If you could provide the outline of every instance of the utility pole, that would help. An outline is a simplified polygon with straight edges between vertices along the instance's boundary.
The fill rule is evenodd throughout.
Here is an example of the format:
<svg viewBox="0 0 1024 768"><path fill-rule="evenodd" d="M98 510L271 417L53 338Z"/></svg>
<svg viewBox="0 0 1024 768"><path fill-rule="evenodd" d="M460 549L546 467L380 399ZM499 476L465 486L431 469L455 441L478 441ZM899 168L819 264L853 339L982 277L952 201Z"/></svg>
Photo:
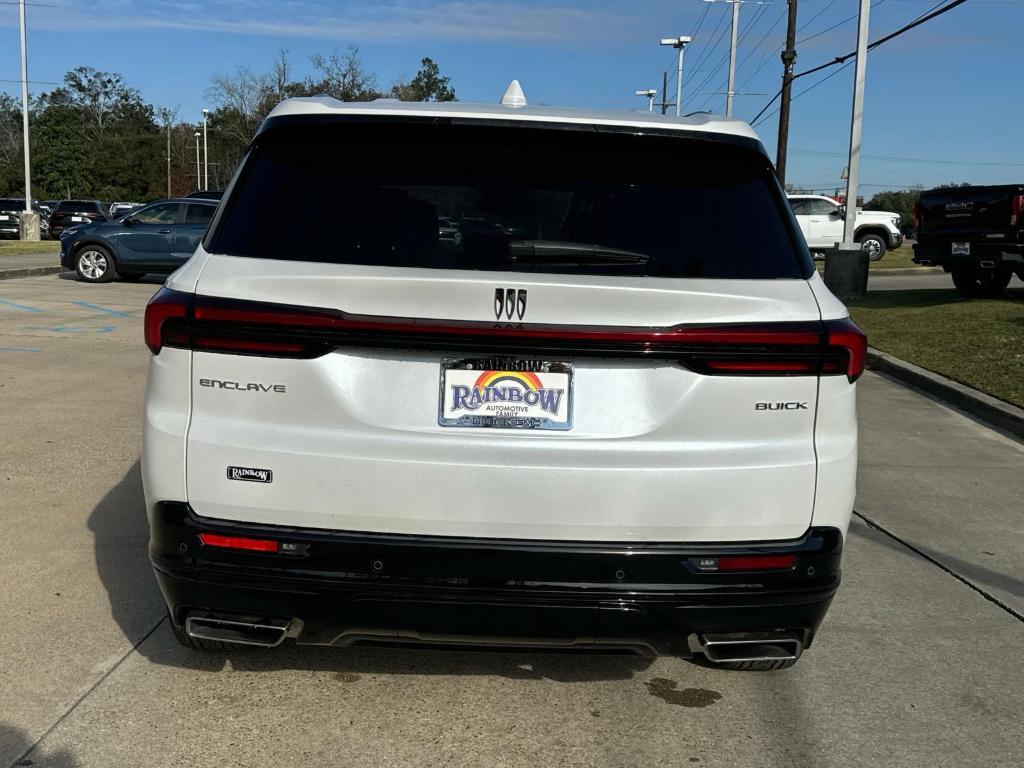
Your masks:
<svg viewBox="0 0 1024 768"><path fill-rule="evenodd" d="M798 0L788 0L788 19L786 41L781 57L784 68L781 95L776 158L776 167L777 175L780 185L785 186L792 84L794 67L797 56L795 48L795 40L797 21L797 8Z"/></svg>
<svg viewBox="0 0 1024 768"><path fill-rule="evenodd" d="M199 131L195 131L194 135L196 140L196 161L197 183L197 190L201 184L200 161L200 151L199 140L201 135Z"/></svg>
<svg viewBox="0 0 1024 768"><path fill-rule="evenodd" d="M40 239L39 232L39 220L32 207L31 174L29 124L27 49L26 8L25 0L20 0L19 6L22 81L23 123L23 140L25 187L25 206L24 211L20 218L19 233L20 239L37 241Z"/></svg>
<svg viewBox="0 0 1024 768"><path fill-rule="evenodd" d="M664 71L663 74L662 93L661 110L661 114L664 115L666 114L668 105L667 100L667 71Z"/></svg>
<svg viewBox="0 0 1024 768"><path fill-rule="evenodd" d="M740 0L729 0L732 5L732 17L731 38L729 56L729 63L727 93L726 110L726 116L731 117L733 113L733 102L735 90L735 78L737 43L739 20Z"/></svg>

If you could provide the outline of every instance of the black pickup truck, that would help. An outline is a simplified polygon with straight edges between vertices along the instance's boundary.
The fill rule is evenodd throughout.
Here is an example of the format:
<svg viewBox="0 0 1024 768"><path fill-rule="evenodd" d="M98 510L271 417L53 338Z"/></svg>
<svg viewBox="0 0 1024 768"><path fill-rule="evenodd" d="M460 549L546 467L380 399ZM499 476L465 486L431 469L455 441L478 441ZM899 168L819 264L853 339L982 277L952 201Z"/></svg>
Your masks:
<svg viewBox="0 0 1024 768"><path fill-rule="evenodd" d="M917 233L913 262L923 265L940 266L952 274L953 282L962 295L969 297L998 295L1006 288L1013 274L1024 280L1024 184L1010 185L950 187L923 192L914 210L914 227Z"/></svg>

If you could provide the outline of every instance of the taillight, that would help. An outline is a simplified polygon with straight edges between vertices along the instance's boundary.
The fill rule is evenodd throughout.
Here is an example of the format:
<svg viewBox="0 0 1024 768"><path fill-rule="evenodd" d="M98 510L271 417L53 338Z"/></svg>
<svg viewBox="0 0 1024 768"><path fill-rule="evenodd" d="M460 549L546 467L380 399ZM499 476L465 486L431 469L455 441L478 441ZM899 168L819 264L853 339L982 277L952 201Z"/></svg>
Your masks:
<svg viewBox="0 0 1024 768"><path fill-rule="evenodd" d="M146 344L154 354L158 354L165 343L171 346L186 346L188 342L187 317L192 295L162 287L150 300L145 310L144 331Z"/></svg>
<svg viewBox="0 0 1024 768"><path fill-rule="evenodd" d="M845 373L851 383L857 380L862 374L865 368L867 345L866 336L861 329L848 318L838 320L829 320L824 322L826 333L826 350L823 360L822 375Z"/></svg>
<svg viewBox="0 0 1024 768"><path fill-rule="evenodd" d="M315 309L185 294L164 288L153 297L146 311L146 342L155 354L164 346L183 347L198 351L311 359L340 346L417 349L484 354L530 354L669 359L705 375L779 376L788 375L846 375L852 383L863 371L866 340L858 328L848 320L705 326L680 326L661 328L516 324L352 315L338 310Z"/></svg>
<svg viewBox="0 0 1024 768"><path fill-rule="evenodd" d="M912 210L912 227L916 232L919 228L921 220L921 214L920 201L914 203Z"/></svg>
<svg viewBox="0 0 1024 768"><path fill-rule="evenodd" d="M1015 196L1012 200L1010 226L1017 226L1022 223L1022 217L1024 217L1024 194Z"/></svg>
<svg viewBox="0 0 1024 768"><path fill-rule="evenodd" d="M279 551L279 545L277 541L235 536L230 536L204 532L199 534L199 538L203 545L227 549L275 553Z"/></svg>

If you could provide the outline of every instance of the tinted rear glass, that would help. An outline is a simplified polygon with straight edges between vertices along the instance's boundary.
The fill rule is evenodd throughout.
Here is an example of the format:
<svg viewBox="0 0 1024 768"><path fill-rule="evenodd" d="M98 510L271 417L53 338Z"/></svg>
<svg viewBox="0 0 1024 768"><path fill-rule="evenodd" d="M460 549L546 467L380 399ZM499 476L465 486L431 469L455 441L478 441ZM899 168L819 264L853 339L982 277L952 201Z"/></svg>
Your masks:
<svg viewBox="0 0 1024 768"><path fill-rule="evenodd" d="M100 212L100 208L99 203L92 201L70 201L63 201L56 207L56 212Z"/></svg>
<svg viewBox="0 0 1024 768"><path fill-rule="evenodd" d="M386 266L559 273L731 278L799 278L808 275L811 267L793 234L789 210L764 155L744 145L704 139L534 128L414 123L373 124L337 122L277 126L257 139L207 246L210 252L251 257Z"/></svg>

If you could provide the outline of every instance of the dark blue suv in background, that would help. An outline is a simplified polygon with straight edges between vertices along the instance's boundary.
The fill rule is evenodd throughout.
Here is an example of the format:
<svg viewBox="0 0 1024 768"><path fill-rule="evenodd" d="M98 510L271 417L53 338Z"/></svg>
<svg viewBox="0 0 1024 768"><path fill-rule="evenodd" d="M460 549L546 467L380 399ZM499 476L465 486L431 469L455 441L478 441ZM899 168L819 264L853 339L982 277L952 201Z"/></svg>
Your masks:
<svg viewBox="0 0 1024 768"><path fill-rule="evenodd" d="M106 282L118 276L128 280L138 279L148 273L171 273L192 255L203 236L218 206L217 200L179 198L157 201L116 220L84 224L66 229L61 234L61 265L76 271L80 279L92 283Z"/></svg>

